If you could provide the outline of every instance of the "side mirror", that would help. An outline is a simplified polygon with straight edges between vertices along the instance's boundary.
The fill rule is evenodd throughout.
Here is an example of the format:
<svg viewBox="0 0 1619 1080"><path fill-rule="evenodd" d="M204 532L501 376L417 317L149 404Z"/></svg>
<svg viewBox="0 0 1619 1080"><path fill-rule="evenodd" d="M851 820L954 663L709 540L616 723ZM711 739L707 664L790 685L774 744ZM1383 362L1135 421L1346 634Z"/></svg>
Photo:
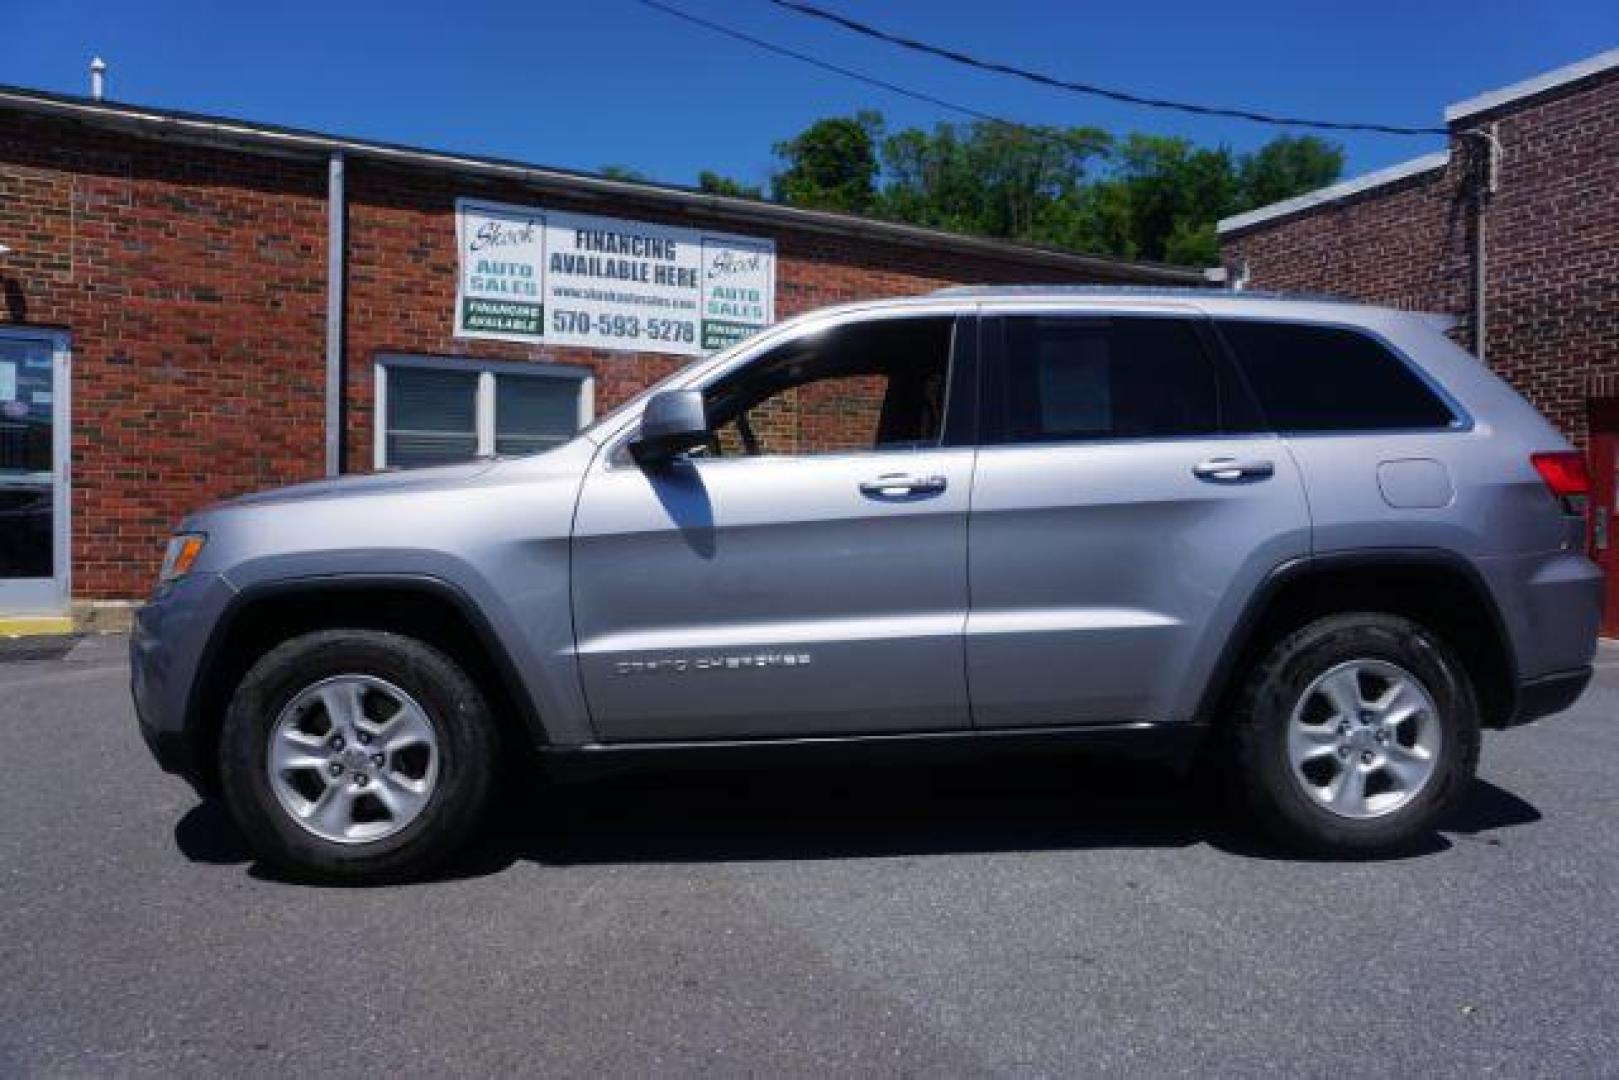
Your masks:
<svg viewBox="0 0 1619 1080"><path fill-rule="evenodd" d="M710 434L702 392L697 390L668 390L652 395L642 413L640 432L630 448L637 461L643 464L652 464L667 461L682 452L707 441Z"/></svg>

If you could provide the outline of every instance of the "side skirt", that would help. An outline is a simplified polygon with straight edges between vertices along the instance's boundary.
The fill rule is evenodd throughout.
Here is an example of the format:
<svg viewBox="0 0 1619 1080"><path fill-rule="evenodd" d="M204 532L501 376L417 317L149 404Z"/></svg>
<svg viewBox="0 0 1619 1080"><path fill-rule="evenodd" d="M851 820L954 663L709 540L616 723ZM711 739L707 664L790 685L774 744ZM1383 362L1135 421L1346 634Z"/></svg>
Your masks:
<svg viewBox="0 0 1619 1080"><path fill-rule="evenodd" d="M618 771L733 768L866 763L893 760L970 760L993 756L1035 756L1059 753L1083 753L1160 760L1182 770L1189 766L1208 730L1204 724L1142 721L1053 727L779 738L597 743L568 747L540 747L540 765L557 780L587 779Z"/></svg>

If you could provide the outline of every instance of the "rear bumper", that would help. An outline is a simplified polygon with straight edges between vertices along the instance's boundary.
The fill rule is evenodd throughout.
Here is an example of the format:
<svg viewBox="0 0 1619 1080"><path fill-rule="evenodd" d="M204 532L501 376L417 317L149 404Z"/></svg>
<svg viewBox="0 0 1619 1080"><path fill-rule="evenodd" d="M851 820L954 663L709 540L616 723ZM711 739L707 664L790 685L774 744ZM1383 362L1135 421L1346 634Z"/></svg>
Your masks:
<svg viewBox="0 0 1619 1080"><path fill-rule="evenodd" d="M1480 558L1477 563L1489 587L1508 634L1520 687L1526 690L1544 680L1559 681L1589 667L1595 653L1606 586L1602 570L1582 554L1570 550L1547 553Z"/></svg>
<svg viewBox="0 0 1619 1080"><path fill-rule="evenodd" d="M1503 726L1507 727L1519 725L1566 710L1578 700L1592 679L1593 667L1586 666L1529 680L1519 684L1516 710Z"/></svg>

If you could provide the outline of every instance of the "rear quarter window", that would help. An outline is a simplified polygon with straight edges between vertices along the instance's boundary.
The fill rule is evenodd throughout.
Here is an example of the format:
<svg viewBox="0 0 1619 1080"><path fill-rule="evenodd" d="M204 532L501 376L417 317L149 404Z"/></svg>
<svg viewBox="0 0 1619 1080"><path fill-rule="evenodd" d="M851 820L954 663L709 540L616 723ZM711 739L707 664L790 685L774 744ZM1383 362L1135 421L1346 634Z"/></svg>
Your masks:
<svg viewBox="0 0 1619 1080"><path fill-rule="evenodd" d="M1282 433L1445 428L1454 424L1457 416L1433 389L1401 358L1371 335L1347 328L1255 320L1221 319L1215 325L1232 349L1271 427Z"/></svg>

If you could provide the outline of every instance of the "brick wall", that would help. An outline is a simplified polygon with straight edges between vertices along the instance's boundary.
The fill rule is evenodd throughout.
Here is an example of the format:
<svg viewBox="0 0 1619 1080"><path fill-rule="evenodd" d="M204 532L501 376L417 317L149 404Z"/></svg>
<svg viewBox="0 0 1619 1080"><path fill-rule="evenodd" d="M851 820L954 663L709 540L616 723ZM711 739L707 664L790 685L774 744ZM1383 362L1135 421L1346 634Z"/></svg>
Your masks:
<svg viewBox="0 0 1619 1080"><path fill-rule="evenodd" d="M319 476L323 463L326 204L324 161L271 156L105 131L61 120L5 112L0 115L0 238L14 250L0 261L0 323L67 329L72 343L72 539L74 595L86 599L139 598L149 590L164 538L187 511L229 495ZM353 472L372 468L374 362L379 352L399 352L588 365L596 376L598 410L610 409L684 361L670 356L453 339L454 199L466 195L773 237L777 245L778 318L837 301L924 292L951 283L1082 279L1056 269L794 229L682 216L654 203L571 199L523 187L350 159L348 211L345 462ZM870 419L852 408L843 419L853 426Z"/></svg>
<svg viewBox="0 0 1619 1080"><path fill-rule="evenodd" d="M1619 75L1618 71L1579 91L1525 104L1469 123L1494 121L1503 152L1499 188L1488 209L1488 360L1555 422L1583 445L1588 423L1587 389L1619 374Z"/></svg>
<svg viewBox="0 0 1619 1080"><path fill-rule="evenodd" d="M0 325L24 323L72 332L72 516L73 590L78 597L111 598L142 596L150 587L163 538L186 510L246 490L317 476L321 472L324 311L324 168L307 164L78 132L59 125L0 115L0 238L13 249L0 263Z"/></svg>
<svg viewBox="0 0 1619 1080"><path fill-rule="evenodd" d="M1584 444L1591 398L1612 393L1619 368L1619 71L1608 73L1462 121L1467 129L1493 125L1501 148L1498 191L1488 203L1487 220L1487 360L1579 444ZM1263 222L1221 237L1226 265L1246 261L1253 287L1330 291L1378 303L1466 317L1471 303L1472 210L1467 197L1466 159L1476 140L1453 136L1450 167L1283 218ZM1471 330L1465 325L1457 336L1466 343Z"/></svg>
<svg viewBox="0 0 1619 1080"><path fill-rule="evenodd" d="M1229 267L1245 261L1253 288L1324 291L1406 309L1464 315L1470 302L1469 261L1472 222L1466 202L1456 197L1463 185L1464 164L1454 156L1449 165L1370 192L1223 238L1222 257Z"/></svg>

